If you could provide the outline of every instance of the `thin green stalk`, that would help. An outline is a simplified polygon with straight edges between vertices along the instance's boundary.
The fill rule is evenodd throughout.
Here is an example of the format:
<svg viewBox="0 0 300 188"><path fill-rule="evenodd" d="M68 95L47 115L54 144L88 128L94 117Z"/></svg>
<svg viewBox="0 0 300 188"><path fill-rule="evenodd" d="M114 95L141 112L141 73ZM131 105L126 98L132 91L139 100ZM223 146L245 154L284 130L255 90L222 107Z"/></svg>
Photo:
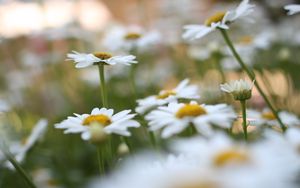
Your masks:
<svg viewBox="0 0 300 188"><path fill-rule="evenodd" d="M225 29L220 29L222 35L227 45L228 45L234 56L242 68L247 74L251 80L255 80L255 76L254 72L251 71L243 61L237 52L232 43ZM255 81L254 84L261 95L264 99L270 109L275 116L279 123L283 132L286 130L286 127L283 123L278 114L278 111L274 108L272 104L264 92L261 88L257 81Z"/></svg>
<svg viewBox="0 0 300 188"><path fill-rule="evenodd" d="M157 144L154 132L150 131L148 131L149 137L150 137L150 141L152 145L155 150L157 149Z"/></svg>
<svg viewBox="0 0 300 188"><path fill-rule="evenodd" d="M102 63L101 63L99 64L98 65L99 71L100 83L101 91L101 95L102 103L103 107L108 107L107 98L106 87L105 83L104 66L106 66Z"/></svg>
<svg viewBox="0 0 300 188"><path fill-rule="evenodd" d="M113 148L113 142L112 144L113 141L111 137L109 137L106 144L106 152L109 159L111 159L112 162L114 158L113 153L114 153L113 150L114 146ZM107 164L110 166L111 164L112 163Z"/></svg>
<svg viewBox="0 0 300 188"><path fill-rule="evenodd" d="M243 124L243 129L245 141L246 141L248 140L247 127L246 111L246 100L242 100L240 101L242 110Z"/></svg>
<svg viewBox="0 0 300 188"><path fill-rule="evenodd" d="M27 187L32 188L37 188L34 184L32 180L26 172L21 166L15 159L11 154L6 148L2 148L1 146L1 150L7 159L14 167L17 171L24 179L26 183ZM4 145L3 147L5 147Z"/></svg>
<svg viewBox="0 0 300 188"><path fill-rule="evenodd" d="M100 175L104 174L104 167L103 158L102 154L101 149L100 147L97 147L97 155L98 167Z"/></svg>
<svg viewBox="0 0 300 188"><path fill-rule="evenodd" d="M135 80L136 68L137 65L134 65L134 64L130 66L130 74L129 72L130 76L129 74L130 84L131 88L134 99L134 103L137 98L137 92Z"/></svg>
<svg viewBox="0 0 300 188"><path fill-rule="evenodd" d="M150 142L151 142L151 144L155 150L158 150L159 148L159 143L158 145L157 140L154 132L153 131L149 131L148 126L147 128L147 123L142 116L140 116L141 118L140 122L143 128L144 128L145 134L148 134Z"/></svg>
<svg viewBox="0 0 300 188"><path fill-rule="evenodd" d="M138 64L133 64L130 66L129 79L130 85L134 99L134 105L135 103L135 102L138 96L137 95L137 89L135 80L136 76L136 72ZM131 50L129 51L130 53L131 54L137 57L138 52L137 50L137 46L133 46Z"/></svg>

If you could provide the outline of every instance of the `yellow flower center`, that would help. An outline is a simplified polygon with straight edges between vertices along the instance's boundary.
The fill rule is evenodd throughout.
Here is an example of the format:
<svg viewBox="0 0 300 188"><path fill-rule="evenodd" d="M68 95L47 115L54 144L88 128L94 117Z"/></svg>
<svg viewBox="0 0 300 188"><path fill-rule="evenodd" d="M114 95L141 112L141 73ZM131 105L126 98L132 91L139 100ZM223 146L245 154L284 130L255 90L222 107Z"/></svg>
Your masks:
<svg viewBox="0 0 300 188"><path fill-rule="evenodd" d="M165 91L162 91L159 93L160 94L155 97L158 99L164 99L172 95L176 95L176 92L172 90L163 90Z"/></svg>
<svg viewBox="0 0 300 188"><path fill-rule="evenodd" d="M22 146L26 145L28 138L23 138L21 141L21 145L24 145Z"/></svg>
<svg viewBox="0 0 300 188"><path fill-rule="evenodd" d="M105 60L110 58L113 56L109 53L103 52L96 52L94 53L93 54L93 55L102 60Z"/></svg>
<svg viewBox="0 0 300 188"><path fill-rule="evenodd" d="M193 182L188 184L183 185L175 186L175 188L216 188L218 187L215 183L211 182L202 182L196 183L198 182L194 183Z"/></svg>
<svg viewBox="0 0 300 188"><path fill-rule="evenodd" d="M47 185L52 186L50 187L54 186L55 187L59 185L58 181L54 179L50 179L47 181Z"/></svg>
<svg viewBox="0 0 300 188"><path fill-rule="evenodd" d="M242 44L251 44L253 41L253 37L249 36L244 36L240 38L239 42Z"/></svg>
<svg viewBox="0 0 300 188"><path fill-rule="evenodd" d="M266 113L262 113L261 117L268 120L275 120L276 119L275 115L271 112L264 112Z"/></svg>
<svg viewBox="0 0 300 188"><path fill-rule="evenodd" d="M178 110L176 114L176 117L179 118L190 117L194 117L202 115L207 114L206 110L201 106L197 104L186 104Z"/></svg>
<svg viewBox="0 0 300 188"><path fill-rule="evenodd" d="M204 24L207 26L209 26L213 23L221 22L223 19L226 13L227 12L218 12L216 13L212 16L207 19L206 19Z"/></svg>
<svg viewBox="0 0 300 188"><path fill-rule="evenodd" d="M248 157L247 153L239 151L233 150L227 150L229 151L224 151L216 155L213 160L213 164L217 167L222 167L226 165L227 164L232 163L236 163L241 164L245 163L249 161L249 157Z"/></svg>
<svg viewBox="0 0 300 188"><path fill-rule="evenodd" d="M129 40L135 40L140 38L141 36L141 34L132 32L133 33L127 33L124 37L124 39Z"/></svg>
<svg viewBox="0 0 300 188"><path fill-rule="evenodd" d="M109 125L110 123L111 125L111 120L108 116L101 114L99 115L91 115L85 118L82 124L85 125L90 125L92 123L99 123L105 126Z"/></svg>

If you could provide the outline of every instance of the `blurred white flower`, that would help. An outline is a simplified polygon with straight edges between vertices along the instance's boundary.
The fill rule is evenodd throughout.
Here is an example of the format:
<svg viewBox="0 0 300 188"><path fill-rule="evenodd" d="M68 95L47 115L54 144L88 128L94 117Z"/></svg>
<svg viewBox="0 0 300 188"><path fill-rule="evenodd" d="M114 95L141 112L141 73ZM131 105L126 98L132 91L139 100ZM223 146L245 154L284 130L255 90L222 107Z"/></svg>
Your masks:
<svg viewBox="0 0 300 188"><path fill-rule="evenodd" d="M254 5L249 4L249 0L243 0L235 10L233 10L225 12L218 12L214 15L209 18L205 21L204 25L188 25L184 26L185 32L183 35L184 40L185 39L192 40L201 38L211 32L217 29L217 28L224 29L229 29L229 24L233 22L238 19L243 18L247 16L252 12L253 12Z"/></svg>
<svg viewBox="0 0 300 188"><path fill-rule="evenodd" d="M162 138L167 138L172 136L181 132L189 126L194 126L199 133L209 136L213 134L212 124L218 126L222 128L230 128L233 121L236 117L235 113L231 107L225 104L209 105L201 105L193 101L187 104L181 103L173 102L166 106L162 106L146 115L145 119L149 121L149 127L150 131L155 131L163 128L162 134Z"/></svg>
<svg viewBox="0 0 300 188"><path fill-rule="evenodd" d="M148 153L142 154L128 160L115 172L109 176L98 179L90 183L87 188L141 188L219 188L240 188L242 184L246 188L263 188L267 187L278 188L297 188L296 181L300 164L299 156L291 146L283 139L266 139L250 144L236 142L232 140L226 134L217 134L213 137L207 138L200 137L189 139L183 139L173 142L171 149L172 154L156 157Z"/></svg>
<svg viewBox="0 0 300 188"><path fill-rule="evenodd" d="M270 187L282 188L287 187L293 188L298 186L294 180L300 167L299 155L297 154L297 150L285 140L281 134L273 135L276 139L270 137L251 144L239 143L232 140L226 134L217 134L213 137L207 138L200 137L198 138L182 139L173 143L172 148L179 155L187 155L189 160L196 159L196 163L201 169L205 169L209 172L213 171L214 175L223 177L222 181L224 181L221 187L237 188L241 185L248 188L259 187L259 188ZM282 173L283 170L286 173Z"/></svg>
<svg viewBox="0 0 300 188"><path fill-rule="evenodd" d="M291 127L288 129L287 130L285 134L286 139L294 146L295 146L295 149L298 150L299 150L300 146L300 131L299 127L295 128L297 127ZM300 151L299 154L300 156Z"/></svg>
<svg viewBox="0 0 300 188"><path fill-rule="evenodd" d="M0 114L4 112L6 112L10 110L11 106L5 101L0 99Z"/></svg>
<svg viewBox="0 0 300 188"><path fill-rule="evenodd" d="M251 83L248 82L244 80L240 79L240 80L229 81L231 82L223 84L220 85L220 89L225 92L232 94L235 100L247 100L251 98L253 85L254 85L254 81Z"/></svg>
<svg viewBox="0 0 300 188"><path fill-rule="evenodd" d="M167 104L171 102L176 101L179 99L197 99L201 97L198 94L198 87L195 85L188 85L189 81L189 79L185 79L179 83L177 87L171 90L164 90L160 91L158 95L154 95L147 97L146 98L137 100L138 105L135 110L137 113L142 114L155 107Z"/></svg>
<svg viewBox="0 0 300 188"><path fill-rule="evenodd" d="M123 51L130 52L131 50L144 51L149 50L150 48L161 42L161 37L159 33L156 31L152 31L146 32L141 29L142 28L136 27L130 27L126 28L119 26L121 27L116 27L107 32L103 39L102 43L105 48L112 51Z"/></svg>
<svg viewBox="0 0 300 188"><path fill-rule="evenodd" d="M34 170L32 174L33 180L35 184L37 187L50 188L62 188L62 186L58 183L60 182L56 180L51 172L51 169L44 168L40 168L35 170Z"/></svg>
<svg viewBox="0 0 300 188"><path fill-rule="evenodd" d="M252 109L248 109L247 112L247 116L250 120L250 125L257 125L259 126L264 125L275 126L280 127L280 126L275 116L270 110L266 109L263 110L263 112L260 112ZM283 123L284 124L288 127L291 127L300 125L300 121L298 117L294 114L290 113L286 111L282 111L278 113L278 114Z"/></svg>
<svg viewBox="0 0 300 188"><path fill-rule="evenodd" d="M65 120L55 125L55 128L62 129L67 129L63 132L66 134L73 133L80 133L83 140L89 140L93 138L92 129L94 125L98 125L99 127L103 127L104 134L112 134L112 133L124 136L131 136L131 134L128 130L128 128L133 127L138 127L141 125L136 121L131 119L136 115L134 114L129 114L132 110L124 110L113 115L114 109L98 108L94 108L90 114L83 114L81 115L77 114L73 114L76 116L70 116Z"/></svg>
<svg viewBox="0 0 300 188"><path fill-rule="evenodd" d="M30 135L25 139L24 140L10 143L8 147L9 151L15 158L19 163L23 162L25 158L27 153L34 145L38 140L42 138L45 133L47 129L48 121L45 119L40 119L34 127ZM5 165L7 167L11 169L15 169L14 168L10 162L6 162ZM3 160L4 158L3 154L0 151L0 160Z"/></svg>
<svg viewBox="0 0 300 188"><path fill-rule="evenodd" d="M253 59L255 56L258 50L267 50L271 45L278 37L274 31L274 29L268 29L266 30L261 32L255 36L252 36L246 35L238 38L237 42L235 43L235 47L237 51L244 60L244 61L248 66L252 67L254 62ZM240 70L241 66L240 65L232 55L231 51L228 47L224 47L222 52L226 57L222 59L222 63L221 64L224 69L229 70Z"/></svg>
<svg viewBox="0 0 300 188"><path fill-rule="evenodd" d="M288 11L288 13L286 14L291 15L292 15L300 12L300 5L296 4L292 4L284 6L284 9Z"/></svg>
<svg viewBox="0 0 300 188"><path fill-rule="evenodd" d="M121 64L126 65L136 64L138 62L134 60L136 57L132 55L122 56L112 56L111 54L104 52L92 53L94 54L79 53L75 51L72 52L74 53L71 53L67 54L68 59L66 60L73 60L75 64L76 63L75 67L78 68L84 68L93 65L97 64L102 63L109 65Z"/></svg>
<svg viewBox="0 0 300 188"><path fill-rule="evenodd" d="M210 187L207 185L210 185L213 187L219 187L217 186L212 186L212 185L222 185L221 182L216 181L220 178L216 176L210 176L210 172L206 169L200 170L202 169L195 165L195 161L183 156L176 156L171 154L167 156L153 157L150 152L149 153L141 154L132 159L126 161L119 170L115 172L108 177L96 180L95 180L86 187L91 188L141 188L182 188L191 187L191 185L199 185L199 187Z"/></svg>
<svg viewBox="0 0 300 188"><path fill-rule="evenodd" d="M216 41L212 41L207 43L206 43L202 45L192 45L188 46L188 54L192 57L196 59L203 60L201 61L208 59L214 55L214 53L221 53L222 46L217 42Z"/></svg>

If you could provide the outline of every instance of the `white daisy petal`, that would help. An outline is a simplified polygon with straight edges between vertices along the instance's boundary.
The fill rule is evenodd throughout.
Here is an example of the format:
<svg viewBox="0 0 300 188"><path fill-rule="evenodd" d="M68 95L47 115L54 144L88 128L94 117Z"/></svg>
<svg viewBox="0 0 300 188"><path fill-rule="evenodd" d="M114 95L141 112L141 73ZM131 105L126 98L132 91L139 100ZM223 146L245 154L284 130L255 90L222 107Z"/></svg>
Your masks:
<svg viewBox="0 0 300 188"><path fill-rule="evenodd" d="M147 97L146 98L137 100L138 105L135 110L137 113L142 114L156 107L164 105L172 102L176 102L179 99L196 99L200 98L199 94L199 90L197 86L195 85L189 85L189 80L185 79L178 84L178 86L171 90L164 90L160 91L158 95L155 95Z"/></svg>
<svg viewBox="0 0 300 188"><path fill-rule="evenodd" d="M291 15L292 15L300 12L300 5L296 4L292 4L290 5L283 6L285 7L283 8L289 12L286 14Z"/></svg>
<svg viewBox="0 0 300 188"><path fill-rule="evenodd" d="M203 37L209 33L217 29L217 28L224 29L229 29L229 25L228 24L235 21L236 20L241 18L245 18L247 16L252 12L253 12L254 5L249 4L249 0L243 0L236 9L232 10L223 13L221 12L216 13L218 14L212 16L212 17L208 18L204 25L188 25L184 26L185 31L182 35L184 39L188 40L192 40L199 39Z"/></svg>

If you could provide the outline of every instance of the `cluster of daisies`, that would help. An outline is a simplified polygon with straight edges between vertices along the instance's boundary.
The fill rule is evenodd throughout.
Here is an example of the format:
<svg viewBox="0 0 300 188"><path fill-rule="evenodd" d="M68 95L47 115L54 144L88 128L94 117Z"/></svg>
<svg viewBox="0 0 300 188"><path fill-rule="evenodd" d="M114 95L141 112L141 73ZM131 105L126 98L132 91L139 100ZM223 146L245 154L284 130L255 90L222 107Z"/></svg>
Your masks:
<svg viewBox="0 0 300 188"><path fill-rule="evenodd" d="M113 48L109 50L122 55L114 55L108 52L80 53L75 51L67 54L68 60L74 61L76 68L83 68L96 65L99 67L101 94L103 108L96 107L89 113L79 114L75 113L60 123L55 124L55 128L64 130L64 134L80 134L81 138L94 144L98 147L102 147L104 142L111 139L110 135L119 135L124 142L122 146L129 147L127 140L136 136L131 128L142 129L146 128L149 134L149 139L153 139L157 136L163 139L169 139L168 150L162 151L161 147L157 153L147 153L127 160L119 171L103 179L94 181L87 187L153 188L222 188L255 187L262 188L267 187L282 188L287 187L291 188L299 186L300 168L300 119L295 115L286 111L276 111L267 107L262 111L247 108L246 101L251 99L254 85L258 86L255 80L247 81L242 79L229 82L220 85L220 90L231 95L235 101L241 101L242 111L242 116L239 110L228 104L208 104L200 103L199 87L195 84L191 84L189 79L183 79L175 88L162 90L156 94L136 100L137 105L134 110L128 109L117 112L106 105L105 80L103 70L103 66L138 65L136 50L142 50L143 47L157 42L160 38L159 34L154 31L147 33L135 28L126 30L117 29L112 36L107 36L105 43L114 43ZM224 12L219 12L206 20L203 25L188 25L184 27L185 31L182 38L191 40L198 39L217 29L225 32L233 22L242 19L247 20L249 14L254 11L254 5L250 4L248 0L243 0L236 9ZM46 130L47 122L43 120L37 124L28 140L23 143L12 144L8 149L18 162L22 161L28 151ZM232 131L234 127L240 127L242 118L246 141L239 141L239 132ZM300 12L300 5L289 5L285 7L289 15ZM254 134L250 143L247 139L247 131L249 125ZM0 153L0 161L10 168L10 164L6 160L4 154ZM289 129L281 131L282 125ZM100 158L105 156L100 154ZM174 140L170 138L178 138Z"/></svg>
<svg viewBox="0 0 300 188"><path fill-rule="evenodd" d="M137 100L136 112L147 121L148 130L155 133L160 132L162 138L166 139L173 136L179 135L189 128L192 133L197 133L205 137L211 137L216 134L219 134L219 130L227 131L232 129L233 125L240 117L230 105L226 104L220 104L210 105L198 103L199 95L199 91L196 85L189 84L189 80L185 79L178 84L175 88L161 91L157 94L141 99ZM63 129L66 134L70 133L81 134L82 140L101 141L108 135L113 134L128 137L132 135L129 128L133 127L137 128L141 126L140 122L133 118L137 115L128 110L124 110L114 114L114 109L102 108L94 108L90 114L76 114L55 125L56 128ZM231 23L239 19L247 19L247 16L254 11L254 5L249 4L249 0L243 0L236 9L225 12L220 12L207 19L204 25L192 25L184 26L186 30L182 37L186 39L198 39L217 29L228 30ZM67 55L69 59L76 63L75 68L82 68L94 65L130 65L138 63L135 55L121 55L115 56L106 52L98 52L86 54L80 53L74 52ZM296 115L283 111L277 114L271 109L266 109L262 112L250 109L244 110L248 114L243 114L243 118L247 117L247 123L244 118L244 123L248 125L258 125L279 126L283 124L288 127L298 126L300 122ZM146 43L150 44L159 39L159 35L154 32L147 34L143 32L135 29L121 30L116 29L117 34L114 40L118 49L110 49L115 52L122 50L128 53L140 48ZM255 80L251 83L244 80L239 80L223 84L220 87L222 91L232 94L233 98L242 102L251 98L252 90ZM298 5L290 5L285 7L290 11L289 14L297 13ZM107 40L111 39L108 35ZM278 122L279 117L281 121Z"/></svg>
<svg viewBox="0 0 300 188"><path fill-rule="evenodd" d="M267 108L262 111L251 109L243 109L243 114L245 129L250 125L260 132L258 142L238 142L229 136L233 134L232 129L236 124L240 124L240 115L233 107L227 104L215 104L211 105L199 103L199 88L195 85L189 83L189 79L184 79L175 88L162 90L156 94L137 100L136 113L146 120L147 129L164 139L179 136L187 130L197 137L173 141L169 146L169 155L148 153L128 160L119 171L104 179L90 183L88 187L118 187L131 188L138 187L161 188L217 188L254 187L297 187L300 166L299 153L300 120L295 114L284 111L275 114L273 110ZM133 127L139 128L142 123L133 119L137 114L130 114L131 110L125 110L114 114L114 109L100 108L94 108L90 114L75 114L62 122L55 125L56 128L65 129L64 133L80 133L83 140L97 141L102 140L110 134L115 134L127 137L133 136L129 128ZM242 18L246 19L249 14L254 11L254 5L249 4L249 0L243 0L236 9L225 12L220 12L206 20L204 25L191 25L185 26L185 32L183 38L192 40L202 38L207 34L217 29L228 30L231 23ZM67 56L75 62L77 68L100 64L111 65L119 64L130 65L137 62L134 55L120 56L115 56L105 53L82 54L75 52ZM219 85L221 90L230 94L236 100L243 104L251 98L255 79L251 82L242 79ZM127 52L131 52L144 42L156 38L151 34L143 40L140 33L128 33L120 31L116 40L120 38L117 48L125 48ZM300 10L298 5L290 5L285 7L291 15ZM278 131L282 123L289 128L285 133ZM271 127L276 129L262 129L265 127Z"/></svg>
<svg viewBox="0 0 300 188"><path fill-rule="evenodd" d="M189 80L186 79L181 82L173 89L160 91L157 95L153 95L145 98L137 100L138 105L134 111L145 117L148 122L149 131L161 131L161 138L167 138L179 134L185 130L190 128L205 136L211 136L217 132L220 128L226 131L231 128L236 120L238 120L239 115L234 111L233 107L227 104L217 104L213 105L201 104L196 101L201 97L198 95L199 90L196 85L189 84ZM140 123L132 118L137 114L130 114L131 110L126 110L113 114L114 109L98 108L94 108L90 114L75 114L62 122L56 125L56 128L65 129L64 133L80 133L83 140L91 140L97 126L100 132L100 130L107 134L115 134L123 136L132 136L128 129L129 127L139 127ZM255 126L271 126L280 127L276 118L270 110L265 109L261 112L253 109L247 109L247 119L249 124ZM253 85L243 79L220 85L221 90L231 93L234 97L239 99L242 97L250 98ZM300 121L297 116L286 111L281 111L279 115L286 126L293 127L300 125Z"/></svg>

